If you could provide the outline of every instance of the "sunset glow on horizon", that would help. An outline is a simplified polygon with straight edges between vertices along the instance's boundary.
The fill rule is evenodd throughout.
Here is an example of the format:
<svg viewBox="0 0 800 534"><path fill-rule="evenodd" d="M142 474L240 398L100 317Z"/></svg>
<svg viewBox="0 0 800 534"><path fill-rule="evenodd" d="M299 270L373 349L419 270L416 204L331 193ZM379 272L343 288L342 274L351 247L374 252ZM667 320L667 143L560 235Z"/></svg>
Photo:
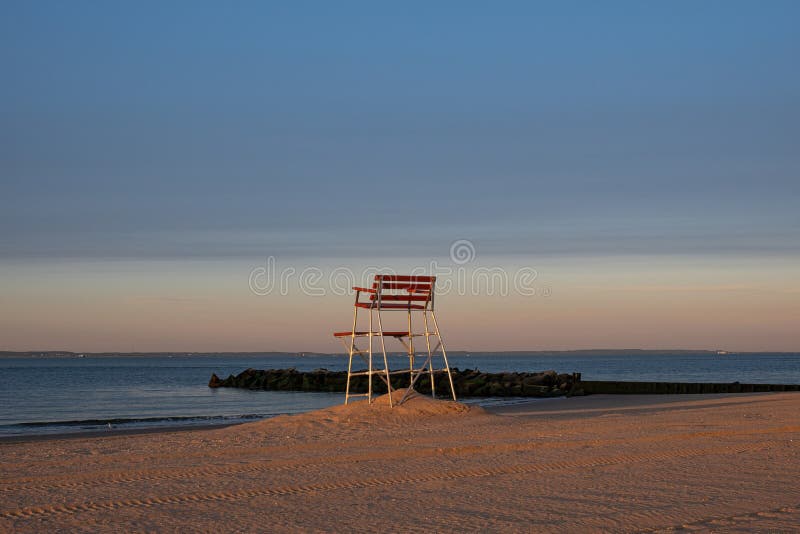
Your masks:
<svg viewBox="0 0 800 534"><path fill-rule="evenodd" d="M458 265L450 276L440 276L437 308L450 350L489 351L520 350L559 350L605 348L685 349L745 351L794 351L797 344L798 282L793 258L773 259L769 268L751 262L643 259L628 258L609 260L540 260L528 295L514 288L513 274L520 264L479 261L464 269L466 284L458 288ZM267 294L256 294L248 284L248 276L258 263L194 261L133 264L126 262L73 263L9 269L16 286L3 285L4 305L0 312L5 350L69 350L77 352L233 352L238 351L341 352L341 345L330 336L333 331L350 328L353 295L344 289L345 277L331 288L330 275L343 266L319 266L323 279L303 282L299 276L287 276L284 292L277 285ZM510 274L505 290L500 280L474 274L481 267ZM285 266L299 273L310 265L299 262Z"/></svg>

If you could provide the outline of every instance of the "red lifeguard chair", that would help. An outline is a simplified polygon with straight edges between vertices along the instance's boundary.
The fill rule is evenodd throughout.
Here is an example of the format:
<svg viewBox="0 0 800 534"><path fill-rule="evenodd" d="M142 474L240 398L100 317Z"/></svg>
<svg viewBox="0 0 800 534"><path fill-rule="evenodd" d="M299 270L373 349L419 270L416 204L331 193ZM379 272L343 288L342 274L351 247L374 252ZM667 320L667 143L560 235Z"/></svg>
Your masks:
<svg viewBox="0 0 800 534"><path fill-rule="evenodd" d="M371 288L352 287L356 291L352 327L351 331L335 332L334 336L340 339L347 349L349 357L345 404L353 397L365 396L370 404L373 398L373 376L379 376L387 386L390 406L394 405L392 396L391 375L409 373L410 384L405 394L397 404L401 404L412 390L419 377L428 372L430 376L432 394L435 398L435 373L446 373L454 401L456 397L445 348L434 311L434 301L436 276L385 275L379 274L375 278ZM408 369L390 371L386 343L386 337L398 340L404 347L409 359ZM383 330L382 312L407 312L407 329L387 331ZM351 377L367 375L368 389L366 393L350 393ZM415 338L424 338L426 358L421 366L416 366ZM358 309L369 310L367 330L358 330ZM353 371L353 358L356 354L361 356L368 368L364 371ZM412 315L422 316L423 331L414 332ZM441 353L443 367L435 370L434 361L436 353ZM373 357L376 353L382 356L383 368L375 367ZM366 349L360 349L356 342L365 337L368 344ZM373 343L376 338L380 341L379 350L374 350Z"/></svg>

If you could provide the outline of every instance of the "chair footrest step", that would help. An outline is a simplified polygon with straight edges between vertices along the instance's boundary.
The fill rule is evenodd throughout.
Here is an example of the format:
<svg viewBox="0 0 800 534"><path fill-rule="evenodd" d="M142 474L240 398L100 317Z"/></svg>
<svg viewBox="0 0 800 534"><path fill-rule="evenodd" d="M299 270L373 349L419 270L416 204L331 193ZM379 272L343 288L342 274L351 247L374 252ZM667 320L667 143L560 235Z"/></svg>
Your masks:
<svg viewBox="0 0 800 534"><path fill-rule="evenodd" d="M371 334L375 337L380 337L381 335L384 337L415 337L436 336L435 332L423 333L412 333L411 335L406 331L385 331L383 332L375 331ZM353 333L350 331L344 331L340 332L334 332L334 337L353 337ZM369 337L369 331L357 331L354 337Z"/></svg>
<svg viewBox="0 0 800 534"><path fill-rule="evenodd" d="M356 331L355 334L352 331L343 331L339 332L334 332L334 337L351 337L355 335L355 337L366 337L370 335L370 331ZM372 334L374 336L379 336L381 335L391 337L408 337L409 334L408 331L387 331L381 332L377 331L373 331Z"/></svg>

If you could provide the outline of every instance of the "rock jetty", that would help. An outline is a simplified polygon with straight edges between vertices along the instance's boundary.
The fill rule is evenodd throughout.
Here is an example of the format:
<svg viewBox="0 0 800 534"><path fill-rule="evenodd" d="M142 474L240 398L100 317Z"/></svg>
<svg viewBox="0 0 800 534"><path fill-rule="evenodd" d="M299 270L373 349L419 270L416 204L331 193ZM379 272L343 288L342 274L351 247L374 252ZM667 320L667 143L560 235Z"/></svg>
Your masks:
<svg viewBox="0 0 800 534"><path fill-rule="evenodd" d="M451 371L457 397L548 397L584 394L580 388L580 373L560 374L553 370L535 373L508 372L504 373L488 373L477 370L460 370L454 367ZM309 372L301 372L294 369L280 369L258 370L250 368L238 374L222 379L213 373L208 385L212 388L229 387L260 390L334 392L345 392L348 372L319 369ZM434 374L437 394L448 395L450 390L446 375L442 372ZM351 393L367 392L367 376L356 376L351 382ZM430 375L422 375L417 382L414 388L421 393L431 393ZM408 374L392 376L392 388L404 388L409 386ZM373 381L373 393L386 393L386 386L379 378Z"/></svg>

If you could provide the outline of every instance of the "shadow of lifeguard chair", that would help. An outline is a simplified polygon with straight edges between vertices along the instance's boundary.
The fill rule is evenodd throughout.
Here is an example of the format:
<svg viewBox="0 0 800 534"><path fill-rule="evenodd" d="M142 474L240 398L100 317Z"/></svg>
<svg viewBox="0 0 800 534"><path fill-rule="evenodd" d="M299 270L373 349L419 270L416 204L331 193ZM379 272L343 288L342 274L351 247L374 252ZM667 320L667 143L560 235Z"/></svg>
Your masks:
<svg viewBox="0 0 800 534"><path fill-rule="evenodd" d="M379 275L375 278L371 288L352 287L356 291L351 331L335 332L334 336L340 339L347 349L349 358L345 401L346 405L350 398L365 396L370 404L373 399L373 377L378 376L387 386L390 407L394 405L391 382L392 375L409 374L409 387L397 404L402 404L413 390L419 378L429 373L432 393L435 398L435 373L446 373L453 399L457 399L444 345L434 311L434 301L436 276ZM403 345L409 359L408 369L390 370L385 338L394 338ZM382 312L407 312L407 329L383 331ZM351 393L351 380L357 376L367 376L367 393ZM421 355L426 356L421 366L416 365L415 338L424 338L425 352ZM367 330L358 330L358 309L367 309L369 313ZM367 366L367 370L353 372L353 358L359 355ZM412 316L421 317L424 330L414 332ZM436 353L441 353L443 367L435 370L434 361ZM381 356L383 367L376 367L374 356ZM363 350L357 345L366 337L367 347Z"/></svg>

